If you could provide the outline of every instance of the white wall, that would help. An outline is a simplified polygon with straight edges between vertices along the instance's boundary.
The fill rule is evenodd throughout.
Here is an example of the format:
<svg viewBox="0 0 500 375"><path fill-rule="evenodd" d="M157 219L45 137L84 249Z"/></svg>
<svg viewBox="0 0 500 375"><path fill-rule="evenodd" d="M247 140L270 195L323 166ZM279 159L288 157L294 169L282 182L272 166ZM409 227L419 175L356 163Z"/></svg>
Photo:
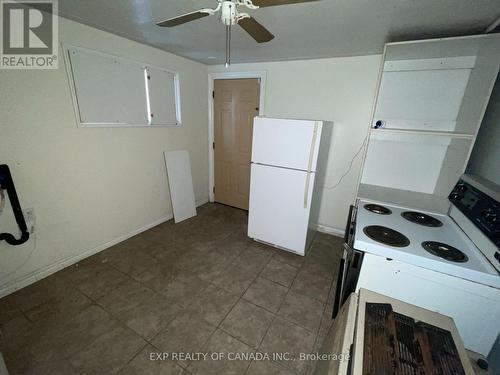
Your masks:
<svg viewBox="0 0 500 375"><path fill-rule="evenodd" d="M361 166L362 152L355 158L350 171L338 186L333 187L348 170L352 159L361 147L367 134L381 59L381 55L297 61L244 64L235 64L230 67L229 71L267 71L265 103L265 116L272 117L315 119L334 121L334 127L327 172L320 213L320 224L324 230L343 232L347 218L348 208L354 199ZM209 73L227 71L223 66L208 66Z"/></svg>
<svg viewBox="0 0 500 375"><path fill-rule="evenodd" d="M14 247L0 242L0 295L31 282L102 248L111 242L147 226L170 217L171 211L163 154L165 150L186 149L190 152L196 199L198 203L208 201L207 133L208 112L207 101L207 69L204 65L104 32L60 18L59 41L134 59L180 72L180 84L183 127L131 128L77 128L61 50L58 71L0 71L0 163L7 163L11 168L22 206L34 208L37 217L36 234L26 245Z"/></svg>
<svg viewBox="0 0 500 375"><path fill-rule="evenodd" d="M494 88L482 123L478 135L467 170L468 173L476 174L488 179L496 184L500 185L500 98L500 76L499 74Z"/></svg>

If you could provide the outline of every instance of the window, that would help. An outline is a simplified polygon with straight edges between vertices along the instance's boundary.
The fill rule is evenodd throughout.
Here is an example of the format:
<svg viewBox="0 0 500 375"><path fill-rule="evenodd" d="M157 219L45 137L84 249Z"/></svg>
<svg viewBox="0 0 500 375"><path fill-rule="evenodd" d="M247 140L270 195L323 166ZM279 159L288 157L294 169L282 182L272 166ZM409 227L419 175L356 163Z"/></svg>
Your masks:
<svg viewBox="0 0 500 375"><path fill-rule="evenodd" d="M144 67L146 82L146 93L148 116L148 123L152 125L175 125L180 122L180 115L179 106L176 105L177 102L178 82L176 74L158 68L150 67Z"/></svg>
<svg viewBox="0 0 500 375"><path fill-rule="evenodd" d="M163 125L180 125L179 82L178 73L120 57L76 47L68 47L65 52L72 91L79 126L140 126Z"/></svg>

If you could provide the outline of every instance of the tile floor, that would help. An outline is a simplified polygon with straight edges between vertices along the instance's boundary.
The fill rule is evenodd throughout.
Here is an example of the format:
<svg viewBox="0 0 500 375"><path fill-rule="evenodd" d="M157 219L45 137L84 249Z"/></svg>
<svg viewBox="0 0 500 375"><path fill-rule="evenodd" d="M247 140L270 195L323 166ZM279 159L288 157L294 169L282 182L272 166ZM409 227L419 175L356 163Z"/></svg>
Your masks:
<svg viewBox="0 0 500 375"><path fill-rule="evenodd" d="M312 363L297 361L196 360L192 358L168 358L164 360L150 360L151 355L178 352L242 353L309 352L317 349L331 322L332 286L340 255L341 238L318 234L307 257L301 257L250 241L246 236L246 212L215 204L208 204L200 208L197 217L176 225L169 221L72 266L0 300L0 348L11 374L93 374L204 374L311 374Z"/></svg>

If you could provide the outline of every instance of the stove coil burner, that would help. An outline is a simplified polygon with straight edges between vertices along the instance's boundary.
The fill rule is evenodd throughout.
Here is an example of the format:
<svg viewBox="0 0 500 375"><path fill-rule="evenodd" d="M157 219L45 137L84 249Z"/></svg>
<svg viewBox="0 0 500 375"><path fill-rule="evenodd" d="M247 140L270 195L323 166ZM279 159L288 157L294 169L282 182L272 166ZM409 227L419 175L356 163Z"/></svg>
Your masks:
<svg viewBox="0 0 500 375"><path fill-rule="evenodd" d="M426 241L422 243L422 247L427 251L432 254L442 258L446 260L456 262L463 263L468 261L468 257L461 251L449 245L443 243L431 241Z"/></svg>
<svg viewBox="0 0 500 375"><path fill-rule="evenodd" d="M374 213L382 215L388 215L392 213L393 212L389 209L383 206L376 204L367 204L363 207L367 210Z"/></svg>
<svg viewBox="0 0 500 375"><path fill-rule="evenodd" d="M367 236L375 241L391 246L396 247L404 247L409 246L410 242L408 238L402 234L392 229L386 227L375 225L363 227L363 231Z"/></svg>
<svg viewBox="0 0 500 375"><path fill-rule="evenodd" d="M402 213L401 216L407 220L414 223L428 227L440 227L444 224L441 221L429 215L423 213L411 211L407 211Z"/></svg>

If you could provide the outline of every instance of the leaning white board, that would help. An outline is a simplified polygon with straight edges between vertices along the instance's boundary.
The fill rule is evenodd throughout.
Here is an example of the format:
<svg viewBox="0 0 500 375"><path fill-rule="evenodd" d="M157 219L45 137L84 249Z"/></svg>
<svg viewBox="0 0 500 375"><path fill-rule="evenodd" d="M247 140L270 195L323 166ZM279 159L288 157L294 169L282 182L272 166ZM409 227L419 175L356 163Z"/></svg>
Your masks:
<svg viewBox="0 0 500 375"><path fill-rule="evenodd" d="M174 218L174 222L177 223L197 215L195 201L189 155L188 151L184 150L178 151L169 151L164 153L168 177L169 186Z"/></svg>

